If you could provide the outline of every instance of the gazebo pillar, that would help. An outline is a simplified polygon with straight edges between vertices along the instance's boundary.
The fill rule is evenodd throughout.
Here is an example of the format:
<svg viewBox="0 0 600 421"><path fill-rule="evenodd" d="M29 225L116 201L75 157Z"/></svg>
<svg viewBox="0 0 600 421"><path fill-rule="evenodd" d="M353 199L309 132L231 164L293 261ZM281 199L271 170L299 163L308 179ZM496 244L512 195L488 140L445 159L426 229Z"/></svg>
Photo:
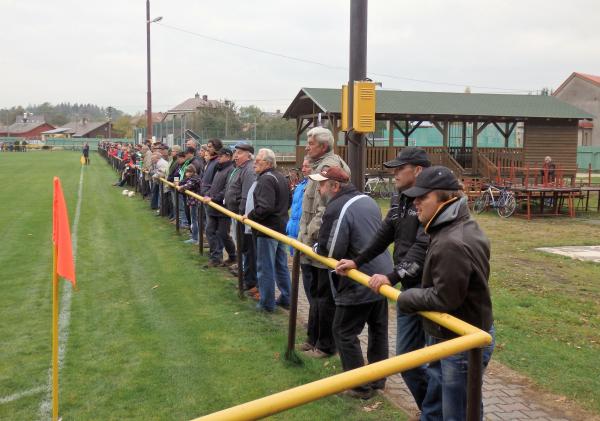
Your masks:
<svg viewBox="0 0 600 421"><path fill-rule="evenodd" d="M478 141L477 143L479 131L477 120L473 122L472 145L472 172L475 176L478 172Z"/></svg>
<svg viewBox="0 0 600 421"><path fill-rule="evenodd" d="M389 146L391 147L393 146L394 134L394 129L395 131L394 124L394 120L389 120L388 123L388 138Z"/></svg>

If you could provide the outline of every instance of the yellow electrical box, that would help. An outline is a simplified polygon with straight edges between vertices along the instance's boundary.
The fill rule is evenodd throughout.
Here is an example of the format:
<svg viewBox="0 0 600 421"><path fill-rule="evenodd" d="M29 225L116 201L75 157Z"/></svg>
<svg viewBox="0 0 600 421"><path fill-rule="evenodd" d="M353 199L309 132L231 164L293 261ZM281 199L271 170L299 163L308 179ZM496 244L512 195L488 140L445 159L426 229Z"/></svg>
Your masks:
<svg viewBox="0 0 600 421"><path fill-rule="evenodd" d="M375 132L375 116L376 104L375 83L371 81L354 81L353 112L353 127L354 131L362 133Z"/></svg>
<svg viewBox="0 0 600 421"><path fill-rule="evenodd" d="M341 126L340 131L348 131L349 112L348 107L349 109L348 102L349 100L348 95L348 85L342 85L341 108Z"/></svg>

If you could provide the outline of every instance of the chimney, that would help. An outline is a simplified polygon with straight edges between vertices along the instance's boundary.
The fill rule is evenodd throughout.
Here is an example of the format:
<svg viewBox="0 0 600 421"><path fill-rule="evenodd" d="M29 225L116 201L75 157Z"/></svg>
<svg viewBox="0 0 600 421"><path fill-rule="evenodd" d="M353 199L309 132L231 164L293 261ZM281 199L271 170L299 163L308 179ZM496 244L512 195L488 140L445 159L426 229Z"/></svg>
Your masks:
<svg viewBox="0 0 600 421"><path fill-rule="evenodd" d="M199 93L196 93L195 95L195 99L199 99Z"/></svg>
<svg viewBox="0 0 600 421"><path fill-rule="evenodd" d="M202 97L203 101L208 101L208 96L207 95L203 95Z"/></svg>

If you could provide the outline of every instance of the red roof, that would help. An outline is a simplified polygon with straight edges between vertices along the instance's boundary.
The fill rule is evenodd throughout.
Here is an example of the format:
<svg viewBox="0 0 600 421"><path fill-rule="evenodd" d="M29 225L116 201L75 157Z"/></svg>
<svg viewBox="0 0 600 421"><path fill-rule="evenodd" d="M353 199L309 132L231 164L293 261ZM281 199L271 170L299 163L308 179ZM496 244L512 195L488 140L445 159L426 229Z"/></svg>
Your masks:
<svg viewBox="0 0 600 421"><path fill-rule="evenodd" d="M573 78L578 77L592 83L600 87L600 76L592 75L578 72L574 72L553 92L552 96L556 96Z"/></svg>
<svg viewBox="0 0 600 421"><path fill-rule="evenodd" d="M599 85L600 85L600 76L591 75L582 73L575 72L575 74L581 77L589 80Z"/></svg>

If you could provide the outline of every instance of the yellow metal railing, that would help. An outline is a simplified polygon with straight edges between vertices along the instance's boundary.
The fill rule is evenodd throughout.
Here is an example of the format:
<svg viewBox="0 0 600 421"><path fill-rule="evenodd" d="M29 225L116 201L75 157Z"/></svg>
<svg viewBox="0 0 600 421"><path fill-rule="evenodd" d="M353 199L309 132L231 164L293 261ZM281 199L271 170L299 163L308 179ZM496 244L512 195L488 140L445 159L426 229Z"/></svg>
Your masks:
<svg viewBox="0 0 600 421"><path fill-rule="evenodd" d="M456 333L459 337L421 349L323 379L223 410L195 419L194 421L222 420L240 421L260 419L322 398L352 388L456 354L491 344L492 338L490 334L446 313L424 311L419 314ZM333 269L337 265L337 260L316 254L310 247L305 244L233 212L213 202L209 199L186 190L185 193L224 214L294 248L309 257ZM397 302L401 291L384 284L379 290L380 294ZM350 270L346 276L368 287L369 276L357 270ZM162 182L175 188L175 185L161 177ZM480 406L478 401L475 405Z"/></svg>

